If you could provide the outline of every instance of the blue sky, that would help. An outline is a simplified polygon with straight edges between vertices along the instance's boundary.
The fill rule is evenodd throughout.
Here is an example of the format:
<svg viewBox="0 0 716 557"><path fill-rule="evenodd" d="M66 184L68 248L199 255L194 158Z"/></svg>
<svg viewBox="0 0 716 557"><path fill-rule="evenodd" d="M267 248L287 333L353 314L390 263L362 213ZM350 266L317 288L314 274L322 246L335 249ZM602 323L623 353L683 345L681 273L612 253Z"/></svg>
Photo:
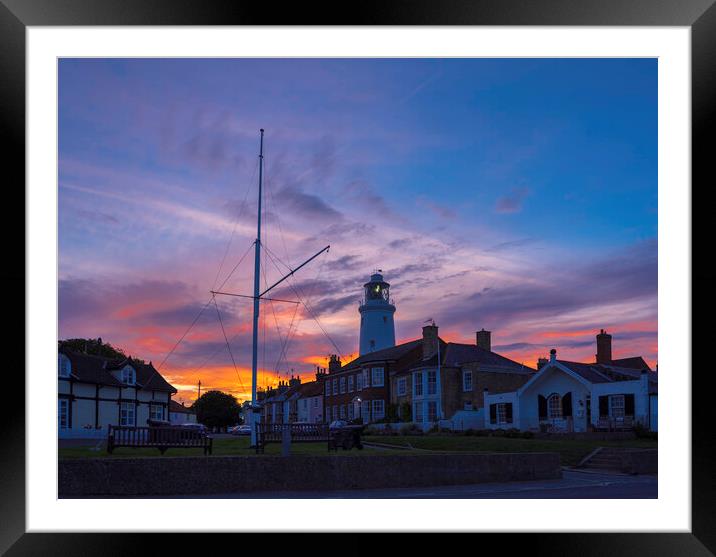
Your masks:
<svg viewBox="0 0 716 557"><path fill-rule="evenodd" d="M602 326L615 333L615 356L639 354L656 363L657 103L657 60L651 59L145 59L135 60L62 59L59 66L60 336L100 336L148 359L161 360L212 285L230 237L228 261L237 261L251 241L255 210L258 128L266 128L267 245L294 265L327 243L333 246L327 260L296 281L310 292L321 321L347 357L357 349L359 287L374 268L383 268L399 305L396 321L399 340L418 337L422 321L433 316L448 340L473 342L473 330L488 327L505 354L527 363L554 345L565 358L587 361L594 355L593 336ZM300 315L290 354L278 367L305 371L334 349L311 319ZM176 382L211 371L197 371L197 361L220 346L216 326L207 320L195 339L190 338L167 364ZM244 306L223 301L242 367L247 367ZM228 284L235 290L246 290L251 265L243 265ZM288 329L288 316L279 311L271 352ZM218 354L208 365L218 379L228 364L228 354ZM264 381L276 376L269 362ZM269 282L278 271L267 264Z"/></svg>

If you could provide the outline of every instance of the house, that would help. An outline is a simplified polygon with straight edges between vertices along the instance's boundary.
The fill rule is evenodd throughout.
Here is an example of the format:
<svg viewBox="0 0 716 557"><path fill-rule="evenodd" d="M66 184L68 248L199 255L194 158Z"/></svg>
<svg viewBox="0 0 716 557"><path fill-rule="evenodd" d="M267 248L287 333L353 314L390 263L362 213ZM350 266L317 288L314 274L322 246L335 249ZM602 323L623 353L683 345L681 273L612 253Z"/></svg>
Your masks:
<svg viewBox="0 0 716 557"><path fill-rule="evenodd" d="M323 399L324 387L323 383L326 373L319 367L316 374L316 380L301 384L297 391L298 396L296 400L297 412L297 417L296 421L302 423L324 423L324 404Z"/></svg>
<svg viewBox="0 0 716 557"><path fill-rule="evenodd" d="M184 402L180 403L170 399L169 410L169 420L172 425L180 425L186 423L197 423L197 416L195 411L188 407L184 406Z"/></svg>
<svg viewBox="0 0 716 557"><path fill-rule="evenodd" d="M267 423L323 423L324 419L323 394L323 379L327 373L319 367L316 374L316 380L308 383L302 383L300 377L292 375L289 381L279 381L278 387L267 390L262 406L262 422Z"/></svg>
<svg viewBox="0 0 716 557"><path fill-rule="evenodd" d="M357 419L367 424L385 419L387 410L391 400L390 389L390 377L418 360L422 357L422 340L416 340L373 351L360 356L343 366L336 355L331 356L327 375L324 382L325 418L327 422L339 419L352 420Z"/></svg>
<svg viewBox="0 0 716 557"><path fill-rule="evenodd" d="M419 342L421 357L392 375L391 402L398 411L401 421L411 421L426 430L437 424L450 429L482 428L484 419L482 390L487 387L492 392L509 392L523 385L535 374L535 370L491 351L491 332L483 330L476 332L476 344L446 342L439 338L437 326L433 323L423 327L423 337Z"/></svg>
<svg viewBox="0 0 716 557"><path fill-rule="evenodd" d="M110 358L80 353L61 347L58 351L58 434L60 438L89 437L105 437L109 426L144 426L149 419L168 420L171 396L177 392L152 365L130 358Z"/></svg>
<svg viewBox="0 0 716 557"><path fill-rule="evenodd" d="M496 394L486 389L483 394L485 407L490 409L485 414L485 429L512 428L537 431L582 432L598 430L613 430L632 429L637 423L656 432L658 416L658 375L649 368L641 357L611 360L611 336L603 330L597 335L597 355L595 363L582 363L558 360L556 350L552 348L549 360L543 361L538 372L526 383L514 391Z"/></svg>

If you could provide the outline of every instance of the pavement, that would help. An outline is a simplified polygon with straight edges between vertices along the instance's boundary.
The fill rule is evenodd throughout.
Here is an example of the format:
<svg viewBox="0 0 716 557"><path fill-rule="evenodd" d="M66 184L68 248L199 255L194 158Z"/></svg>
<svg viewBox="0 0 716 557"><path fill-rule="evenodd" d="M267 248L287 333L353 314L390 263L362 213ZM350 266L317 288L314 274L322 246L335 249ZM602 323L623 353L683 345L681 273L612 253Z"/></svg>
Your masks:
<svg viewBox="0 0 716 557"><path fill-rule="evenodd" d="M464 498L497 499L639 499L658 497L658 477L654 475L627 475L615 473L603 473L587 472L564 468L562 479L497 483L486 483L466 485L428 487L327 491L282 491L181 496L173 498L225 498L258 499L270 498L289 499L391 499L395 498L438 499L459 499Z"/></svg>

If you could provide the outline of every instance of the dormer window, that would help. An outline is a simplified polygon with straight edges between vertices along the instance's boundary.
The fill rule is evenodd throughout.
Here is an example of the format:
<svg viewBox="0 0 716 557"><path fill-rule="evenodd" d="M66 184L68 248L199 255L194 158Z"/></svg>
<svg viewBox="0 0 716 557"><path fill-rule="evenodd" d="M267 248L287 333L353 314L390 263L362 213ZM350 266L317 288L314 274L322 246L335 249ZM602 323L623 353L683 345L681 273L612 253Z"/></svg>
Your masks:
<svg viewBox="0 0 716 557"><path fill-rule="evenodd" d="M63 377L69 378L71 374L71 363L68 357L64 354L58 354L58 376Z"/></svg>
<svg viewBox="0 0 716 557"><path fill-rule="evenodd" d="M136 384L136 379L135 370L129 366L125 366L122 370L121 379L123 383L130 385Z"/></svg>

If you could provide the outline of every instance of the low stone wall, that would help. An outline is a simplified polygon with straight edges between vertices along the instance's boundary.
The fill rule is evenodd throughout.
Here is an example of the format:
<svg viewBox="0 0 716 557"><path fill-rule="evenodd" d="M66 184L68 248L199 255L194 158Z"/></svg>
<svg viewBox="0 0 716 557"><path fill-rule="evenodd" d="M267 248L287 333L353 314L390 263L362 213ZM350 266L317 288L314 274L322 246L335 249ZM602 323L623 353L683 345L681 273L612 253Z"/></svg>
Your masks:
<svg viewBox="0 0 716 557"><path fill-rule="evenodd" d="M116 497L126 496L227 493L285 490L332 490L450 485L561 478L560 457L557 453L514 453L454 454L427 455L326 456L298 455L288 457L272 456L244 456L63 459L59 461L59 497L101 496Z"/></svg>
<svg viewBox="0 0 716 557"><path fill-rule="evenodd" d="M658 449L632 449L623 451L620 455L621 463L621 471L631 474L658 474Z"/></svg>

